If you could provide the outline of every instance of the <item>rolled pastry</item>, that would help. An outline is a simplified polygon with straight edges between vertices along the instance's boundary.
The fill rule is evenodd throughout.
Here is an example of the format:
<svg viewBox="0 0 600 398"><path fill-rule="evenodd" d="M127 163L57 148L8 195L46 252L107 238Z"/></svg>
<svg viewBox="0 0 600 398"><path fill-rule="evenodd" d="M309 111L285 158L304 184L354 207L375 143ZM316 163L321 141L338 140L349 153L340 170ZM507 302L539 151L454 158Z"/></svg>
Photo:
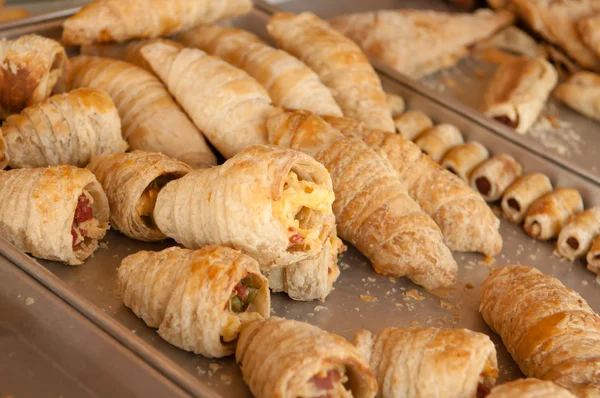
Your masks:
<svg viewBox="0 0 600 398"><path fill-rule="evenodd" d="M144 46L141 50L143 56L171 93L195 123L204 133L217 150L228 159L249 146L267 143L265 123L271 108L271 100L262 86L245 72L216 57L210 56L198 49L182 49L164 42Z"/></svg>
<svg viewBox="0 0 600 398"><path fill-rule="evenodd" d="M503 384L494 388L486 398L545 398L549 397L558 398L575 398L575 396L568 391L551 382L532 378L521 379Z"/></svg>
<svg viewBox="0 0 600 398"><path fill-rule="evenodd" d="M519 133L524 134L534 124L547 100L549 95L556 85L558 80L558 74L554 67L542 57L533 58L521 57L501 65L498 69L491 81L485 95L483 109L484 114L514 129Z"/></svg>
<svg viewBox="0 0 600 398"><path fill-rule="evenodd" d="M381 132L369 129L359 123L349 119L326 117L326 121L347 136L360 138L376 151L383 151L407 189L409 194L437 224L443 233L445 243L452 251L477 251L489 256L496 256L502 250L502 238L499 232L499 221L485 201L461 179L439 166L421 152L415 144L398 134Z"/></svg>
<svg viewBox="0 0 600 398"><path fill-rule="evenodd" d="M6 141L5 142L3 135L3 133L0 129L0 170L3 170L8 164L8 157Z"/></svg>
<svg viewBox="0 0 600 398"><path fill-rule="evenodd" d="M480 164L489 158L489 152L484 146L477 142L467 142L467 143L451 148L444 156L440 164L444 168L461 178L461 179L469 184L471 172Z"/></svg>
<svg viewBox="0 0 600 398"><path fill-rule="evenodd" d="M0 40L0 119L4 119L11 114L20 112L26 107L41 101L49 97L54 89L63 79L66 75L68 66L68 58L63 47L57 42L48 38L35 35L24 35L15 40Z"/></svg>
<svg viewBox="0 0 600 398"><path fill-rule="evenodd" d="M215 25L205 25L193 29L181 35L179 40L188 47L196 47L212 55L218 56L234 66L243 69L266 89L275 105L290 109L305 109L317 114L326 115L342 116L342 111L334 99L329 89L320 81L319 76L301 61L282 50L276 50L265 43L257 36L250 32L239 29L222 27Z"/></svg>
<svg viewBox="0 0 600 398"><path fill-rule="evenodd" d="M118 289L125 305L129 308L150 327L157 328L160 336L174 346L211 358L228 356L234 353L237 338L242 328L254 320L270 317L270 297L267 279L261 275L257 261L237 251L223 246L207 246L195 251L176 247L172 247L159 252L141 251L125 258L118 269Z"/></svg>
<svg viewBox="0 0 600 398"><path fill-rule="evenodd" d="M591 271L600 276L600 235L594 239L590 249L587 254L586 259L588 263L587 268Z"/></svg>
<svg viewBox="0 0 600 398"><path fill-rule="evenodd" d="M404 137L412 141L416 139L419 135L433 126L433 122L424 112L417 110L410 110L397 117L394 118L394 120L396 131Z"/></svg>
<svg viewBox="0 0 600 398"><path fill-rule="evenodd" d="M390 109L392 118L398 117L404 113L406 109L405 101L400 95L386 92L386 96L388 105Z"/></svg>
<svg viewBox="0 0 600 398"><path fill-rule="evenodd" d="M152 38L171 35L181 32L203 23L210 23L220 19L246 14L252 10L252 0L222 0L218 1L204 0L97 0L85 6L63 23L62 41L65 45L72 46L110 42L121 42L136 38Z"/></svg>
<svg viewBox="0 0 600 398"><path fill-rule="evenodd" d="M82 88L63 94L57 94L40 103L28 107L19 114L9 116L2 126L7 145L8 165L13 168L31 168L65 164L83 167L89 162L92 156L122 152L127 149L127 144L123 139L121 133L121 123L117 110L110 97L104 91Z"/></svg>
<svg viewBox="0 0 600 398"><path fill-rule="evenodd" d="M31 15L31 11L24 8L10 7L4 7L3 4L0 8L0 22L5 22L18 20L23 19Z"/></svg>
<svg viewBox="0 0 600 398"><path fill-rule="evenodd" d="M559 280L543 274L535 268L517 265L512 265L496 269L486 279L481 287L480 311L485 321L502 339L508 351L526 376L554 382L581 397L597 397L600 392L600 318L578 293L566 288Z"/></svg>
<svg viewBox="0 0 600 398"><path fill-rule="evenodd" d="M394 132L394 125L388 105L385 93L382 88L380 80L367 58L356 44L311 13L306 12L298 15L287 13L278 13L273 16L267 26L268 32L282 49L299 58L318 74L325 85L331 89L335 99L340 106L345 116L364 122L367 126L385 131Z"/></svg>
<svg viewBox="0 0 600 398"><path fill-rule="evenodd" d="M544 240L548 240L557 237L562 228L568 223L571 218L583 210L583 201L578 191L570 188L557 188L556 190L543 196L534 202L527 212L524 225L525 231L531 236L537 239Z"/></svg>
<svg viewBox="0 0 600 398"><path fill-rule="evenodd" d="M600 207L593 207L575 216L560 232L557 243L557 250L562 256L572 261L578 258L584 257L589 250L595 237L600 235Z"/></svg>
<svg viewBox="0 0 600 398"><path fill-rule="evenodd" d="M545 175L541 173L532 173L517 178L504 192L501 205L505 218L514 223L519 224L523 221L531 205L538 199L553 190L552 184L549 178Z"/></svg>
<svg viewBox="0 0 600 398"><path fill-rule="evenodd" d="M240 367L244 380L256 398L287 397L309 397L374 398L377 392L377 381L354 346L341 337L304 322L276 317L270 317L251 324L241 332L236 351L236 361Z"/></svg>
<svg viewBox="0 0 600 398"><path fill-rule="evenodd" d="M325 166L331 174L336 199L333 205L333 210L336 217L338 234L343 239L350 242L368 258L377 273L398 277L405 276L428 289L451 285L455 282L456 264L450 252L443 242L443 237L438 227L408 194L407 189L389 163L358 138L347 138L339 131L329 125L321 118L306 111L286 111L275 115L267 121L270 143L298 150L310 155Z"/></svg>
<svg viewBox="0 0 600 398"><path fill-rule="evenodd" d="M143 69L126 62L103 58L79 56L71 59L71 69L70 79L73 87L88 87L105 91L113 100L121 117L123 136L133 149L163 153L168 156L182 161L195 168L216 164L216 159L201 133L179 107L159 80L154 76Z"/></svg>
<svg viewBox="0 0 600 398"><path fill-rule="evenodd" d="M470 184L473 189L480 193L486 201L491 202L500 199L505 190L514 180L522 175L522 166L511 156L507 154L498 154L485 161L475 168L470 176Z"/></svg>
<svg viewBox="0 0 600 398"><path fill-rule="evenodd" d="M379 385L379 396L383 398L437 397L453 398L464 397L478 397L489 391L494 385L498 376L498 367L495 346L487 335L464 329L440 329L429 327L425 328L387 328L374 335L368 330L360 330L355 334L354 341L359 352L369 363Z"/></svg>
<svg viewBox="0 0 600 398"><path fill-rule="evenodd" d="M300 152L268 146L255 146L243 151L219 167L195 171L165 186L158 195L154 214L154 218L160 231L189 248L199 248L211 243L235 248L255 258L263 268L283 267L304 260L315 258L321 251L335 224L332 208L334 197L330 175L324 167L312 158Z"/></svg>
<svg viewBox="0 0 600 398"><path fill-rule="evenodd" d="M515 54L522 55L534 58L540 55L543 55L544 51L534 38L520 29L513 25L511 25L503 29L492 37L476 44L476 51L482 50L488 48L495 48Z"/></svg>
<svg viewBox="0 0 600 398"><path fill-rule="evenodd" d="M452 125L448 124L439 124L425 131L415 142L418 147L435 162L439 163L442 159L445 153L451 148L464 143L463 137L459 129Z"/></svg>
<svg viewBox="0 0 600 398"><path fill-rule="evenodd" d="M158 194L167 183L182 177L192 169L185 164L172 159L160 153L151 153L140 151L132 151L134 152L94 157L87 168L93 172L105 191L109 200L111 216L110 220L113 227L130 238L148 242L164 240L166 236L158 229L154 220L153 214Z"/></svg>
<svg viewBox="0 0 600 398"><path fill-rule="evenodd" d="M574 110L589 118L600 121L600 75L591 72L581 71L570 76L566 82L559 85L554 92L555 97Z"/></svg>
<svg viewBox="0 0 600 398"><path fill-rule="evenodd" d="M19 169L0 172L0 235L19 249L39 258L61 262L71 265L79 265L95 251L98 246L98 240L102 239L109 227L109 208L108 201L100 184L89 170L68 166L56 166L51 168Z"/></svg>

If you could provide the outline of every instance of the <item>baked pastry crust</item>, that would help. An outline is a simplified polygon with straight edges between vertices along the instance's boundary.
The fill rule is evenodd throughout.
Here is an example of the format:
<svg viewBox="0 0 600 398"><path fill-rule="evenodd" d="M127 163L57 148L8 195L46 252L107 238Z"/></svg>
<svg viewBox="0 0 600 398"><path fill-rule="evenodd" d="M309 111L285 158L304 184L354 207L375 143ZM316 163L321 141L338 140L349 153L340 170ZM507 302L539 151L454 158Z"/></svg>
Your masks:
<svg viewBox="0 0 600 398"><path fill-rule="evenodd" d="M569 188L557 188L556 190L543 196L534 202L528 210L525 218L524 229L531 236L537 239L544 240L548 240L557 237L562 228L566 225L573 216L583 211L583 201L580 194L577 190Z"/></svg>
<svg viewBox="0 0 600 398"><path fill-rule="evenodd" d="M400 95L386 92L386 96L388 105L390 109L391 115L394 118L401 115L405 112L406 106L405 101Z"/></svg>
<svg viewBox="0 0 600 398"><path fill-rule="evenodd" d="M456 146L447 151L440 164L444 168L456 175L469 184L471 172L480 164L489 158L489 152L484 146L477 142L467 142L467 143Z"/></svg>
<svg viewBox="0 0 600 398"><path fill-rule="evenodd" d="M440 124L429 129L424 132L415 140L415 144L422 150L424 154L429 156L434 161L438 163L440 162L447 151L453 147L464 143L463 137L459 129L452 125L448 124Z"/></svg>
<svg viewBox="0 0 600 398"><path fill-rule="evenodd" d="M574 398L576 397L567 390L560 387L554 383L533 378L528 378L526 379L521 379L503 384L493 389L491 392L486 398L543 398L547 397L560 398Z"/></svg>
<svg viewBox="0 0 600 398"><path fill-rule="evenodd" d="M0 170L2 170L7 166L8 162L8 157L6 141L4 139L2 130L0 130Z"/></svg>
<svg viewBox="0 0 600 398"><path fill-rule="evenodd" d="M591 72L581 71L570 76L566 82L559 85L554 92L554 96L572 109L589 118L600 121L600 75Z"/></svg>
<svg viewBox="0 0 600 398"><path fill-rule="evenodd" d="M584 257L591 247L593 241L596 236L600 236L600 205L586 210L573 217L566 226L564 226L560 232L557 243L557 250L562 256L572 261L578 258Z"/></svg>
<svg viewBox="0 0 600 398"><path fill-rule="evenodd" d="M486 201L491 202L500 199L505 190L514 180L522 175L522 166L511 156L507 154L498 154L485 161L481 164L471 173L470 180L470 184L473 189L480 193Z"/></svg>
<svg viewBox="0 0 600 398"><path fill-rule="evenodd" d="M545 175L541 173L531 173L517 178L504 192L501 205L505 218L514 223L519 224L524 220L529 209L534 202L543 196L553 191L552 183L549 178Z"/></svg>
<svg viewBox="0 0 600 398"><path fill-rule="evenodd" d="M600 235L594 239L590 249L587 254L586 259L588 263L587 268L591 271L600 276Z"/></svg>
<svg viewBox="0 0 600 398"><path fill-rule="evenodd" d="M414 140L418 137L425 131L433 127L433 122L429 116L423 112L418 110L410 110L395 118L394 117L394 122L397 132L407 139L410 140Z"/></svg>

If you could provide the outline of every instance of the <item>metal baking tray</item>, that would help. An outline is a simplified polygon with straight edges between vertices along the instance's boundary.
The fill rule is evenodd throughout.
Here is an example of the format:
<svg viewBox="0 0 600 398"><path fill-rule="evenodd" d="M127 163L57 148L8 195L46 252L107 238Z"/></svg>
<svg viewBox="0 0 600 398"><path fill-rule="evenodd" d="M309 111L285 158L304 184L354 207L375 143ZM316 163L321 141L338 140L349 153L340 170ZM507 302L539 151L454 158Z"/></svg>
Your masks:
<svg viewBox="0 0 600 398"><path fill-rule="evenodd" d="M600 311L600 301L594 275L586 270L583 263L568 264L555 255L553 243L536 242L525 235L520 227L503 221L501 231L504 238L504 250L493 263L476 254L454 254L459 266L458 282L454 288L430 293L403 279L394 280L375 274L363 256L352 247L340 257L341 275L334 290L325 302L294 302L282 294L272 294L273 314L309 322L350 339L356 330L366 328L377 331L384 327L418 325L444 327L462 327L490 334L496 343L501 367L500 380L511 380L521 375L501 343L500 339L489 330L478 313L479 286L492 267L516 263L529 264L557 277L569 287L580 292L596 311ZM210 360L175 348L164 341L123 305L116 291L116 270L122 258L141 250L159 250L174 243L150 244L131 240L111 230L105 240L108 246L100 249L83 266L75 268L52 262L32 259L4 242L0 242L0 252L10 259L189 393L195 396L251 397L233 358ZM526 172L537 171L547 173L556 186L568 186L576 188L581 192L587 205L600 205L600 186L588 179L490 130L488 124L468 117L422 91L422 87L390 71L381 75L386 90L403 95L409 107L423 110L438 122L452 123L462 130L467 139L479 141L496 153L506 151L522 163ZM257 7L250 15L234 20L235 25L255 32L266 39L265 23L273 7L257 1ZM44 22L44 26L33 26L3 33L8 36L33 32L56 37L59 33L60 20ZM363 301L364 296L372 297L376 301Z"/></svg>

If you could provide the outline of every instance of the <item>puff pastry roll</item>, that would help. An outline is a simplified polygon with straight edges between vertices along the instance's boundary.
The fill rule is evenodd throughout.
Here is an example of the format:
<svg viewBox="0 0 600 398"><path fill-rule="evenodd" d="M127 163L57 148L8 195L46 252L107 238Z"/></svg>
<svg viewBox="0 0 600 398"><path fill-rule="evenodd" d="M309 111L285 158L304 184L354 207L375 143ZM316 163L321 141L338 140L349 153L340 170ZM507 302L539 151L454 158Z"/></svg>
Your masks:
<svg viewBox="0 0 600 398"><path fill-rule="evenodd" d="M545 175L541 173L532 173L517 178L505 191L501 202L501 206L504 216L510 221L516 224L520 224L524 219L531 205L539 198L553 191L552 183L549 178Z"/></svg>
<svg viewBox="0 0 600 398"><path fill-rule="evenodd" d="M390 109L391 114L393 118L397 117L401 115L405 112L406 108L405 102L403 98L397 94L389 93L386 92L386 96L388 105Z"/></svg>
<svg viewBox="0 0 600 398"><path fill-rule="evenodd" d="M82 88L63 94L58 94L25 109L20 114L8 116L2 126L7 145L8 165L13 168L31 168L65 164L83 167L89 162L92 156L122 152L127 149L127 144L123 139L121 133L121 123L117 110L110 97L102 91Z"/></svg>
<svg viewBox="0 0 600 398"><path fill-rule="evenodd" d="M507 154L498 154L485 161L475 168L470 176L470 184L472 188L481 194L486 201L491 202L500 199L505 190L514 180L522 175L522 166L511 156Z"/></svg>
<svg viewBox="0 0 600 398"><path fill-rule="evenodd" d="M494 388L486 398L544 398L548 397L559 398L575 398L575 396L565 389L560 387L554 383L533 378L526 379L521 379L503 384Z"/></svg>
<svg viewBox="0 0 600 398"><path fill-rule="evenodd" d="M570 76L566 82L559 85L554 92L554 96L572 109L589 118L600 121L600 75L585 71L580 71Z"/></svg>
<svg viewBox="0 0 600 398"><path fill-rule="evenodd" d="M164 42L144 46L141 50L143 56L186 112L222 155L229 158L249 146L267 143L265 123L269 113L272 109L270 97L260 84L245 72L216 57L210 56L198 49L181 48Z"/></svg>
<svg viewBox="0 0 600 398"><path fill-rule="evenodd" d="M325 166L330 172L336 199L333 206L339 236L352 244L368 258L377 273L398 277L405 276L428 289L451 285L455 282L456 264L450 252L443 242L443 236L435 223L408 194L407 189L389 163L358 138L345 137L342 133L329 125L321 118L306 111L286 111L272 116L267 123L270 143L299 150L310 155Z"/></svg>
<svg viewBox="0 0 600 398"><path fill-rule="evenodd" d="M514 129L519 133L524 134L535 123L547 100L549 95L556 85L558 80L558 74L554 67L542 57L533 58L521 57L505 63L500 66L491 81L485 95L483 109L484 114Z"/></svg>
<svg viewBox="0 0 600 398"><path fill-rule="evenodd" d="M416 139L419 135L433 126L433 121L424 112L417 110L410 110L399 116L394 118L395 127L397 132L407 139L412 140Z"/></svg>
<svg viewBox="0 0 600 398"><path fill-rule="evenodd" d="M341 337L325 331L307 323L275 317L270 317L251 324L241 332L236 351L236 361L241 369L244 380L256 398L307 397L374 398L377 392L377 383L373 374L353 345Z"/></svg>
<svg viewBox="0 0 600 398"><path fill-rule="evenodd" d="M0 170L4 169L7 165L8 163L8 157L6 141L5 142L3 135L3 133L0 129Z"/></svg>
<svg viewBox="0 0 600 398"><path fill-rule="evenodd" d="M154 218L159 230L189 248L198 248L208 244L218 244L238 249L258 260L262 268L285 266L317 257L335 225L332 204L334 200L331 178L325 167L310 157L300 152L269 146L255 146L243 151L219 167L195 171L165 186L158 195L154 214Z"/></svg>
<svg viewBox="0 0 600 398"><path fill-rule="evenodd" d="M89 170L68 166L57 166L48 168L20 169L0 172L0 235L19 249L39 258L62 262L71 265L79 265L95 251L98 245L98 240L102 239L109 227L109 208L108 201L100 184Z"/></svg>
<svg viewBox="0 0 600 398"><path fill-rule="evenodd" d="M218 1L204 0L97 0L83 7L73 16L67 19L63 24L62 42L66 45L71 46L110 42L121 42L136 38L155 38L161 36L166 36L181 32L203 23L210 23L220 19L246 14L252 10L252 0L222 0Z"/></svg>
<svg viewBox="0 0 600 398"><path fill-rule="evenodd" d="M440 124L425 131L415 142L418 147L435 162L439 163L442 159L445 153L451 148L464 143L463 137L460 131L455 126L448 124Z"/></svg>
<svg viewBox="0 0 600 398"><path fill-rule="evenodd" d="M562 228L568 223L573 216L583 211L583 201L578 191L570 188L557 188L556 190L543 196L534 202L528 210L525 218L524 229L531 236L537 239L544 240L548 240L557 237Z"/></svg>
<svg viewBox="0 0 600 398"><path fill-rule="evenodd" d="M572 261L578 258L584 257L589 250L595 237L600 235L600 207L593 207L573 217L571 220L560 232L557 243L557 250L562 256Z"/></svg>
<svg viewBox="0 0 600 398"><path fill-rule="evenodd" d="M268 32L282 49L299 58L318 74L325 85L331 89L335 99L340 106L345 116L364 122L368 127L394 132L394 125L388 105L385 93L382 88L380 80L367 58L357 45L313 14L306 12L298 15L286 13L278 13L273 16L267 26Z"/></svg>
<svg viewBox="0 0 600 398"><path fill-rule="evenodd" d="M410 398L442 396L446 398L477 397L490 390L498 377L498 367L495 346L487 335L464 329L441 329L429 328L387 328L374 335L369 331L361 330L355 334L354 340L358 350L369 363L379 385L379 396L383 398Z"/></svg>
<svg viewBox="0 0 600 398"><path fill-rule="evenodd" d="M564 286L559 280L543 274L533 267L513 265L496 269L486 279L481 287L480 310L486 323L501 337L507 349L525 375L553 382L569 390L576 395L582 397L596 397L600 392L600 375L598 371L600 364L600 318L588 305L580 295Z"/></svg>
<svg viewBox="0 0 600 398"><path fill-rule="evenodd" d="M461 179L469 184L471 172L480 164L489 158L489 152L484 146L477 142L468 142L450 149L444 156L440 164L444 168L461 178Z"/></svg>
<svg viewBox="0 0 600 398"><path fill-rule="evenodd" d="M64 49L59 43L51 39L35 35L24 35L15 40L0 40L0 119L4 119L11 114L20 112L26 107L41 101L49 97L57 85L63 83L68 69L68 59Z"/></svg>
<svg viewBox="0 0 600 398"><path fill-rule="evenodd" d="M222 27L215 25L208 25L195 28L181 35L179 40L188 47L196 47L212 55L218 56L234 66L243 69L260 83L268 92L275 105L290 109L305 109L317 114L327 115L342 116L342 111L334 99L329 89L320 81L319 76L301 61L282 50L274 49L265 43L252 33L239 29Z"/></svg>
<svg viewBox="0 0 600 398"><path fill-rule="evenodd" d="M121 118L124 137L133 149L161 153L184 162L195 168L204 167L216 164L216 159L202 135L173 99L159 80L147 71L126 62L104 58L81 56L70 59L71 67L70 81L73 87L88 87L105 91L113 100Z"/></svg>
<svg viewBox="0 0 600 398"><path fill-rule="evenodd" d="M594 240L592 244L590 249L587 254L586 259L588 263L587 268L591 271L600 276L600 236L597 236Z"/></svg>
<svg viewBox="0 0 600 398"><path fill-rule="evenodd" d="M178 348L208 357L224 357L234 353L237 339L242 328L254 320L270 317L270 297L267 279L261 275L258 263L254 259L230 248L219 246L207 246L195 251L176 247L172 247L159 252L141 251L125 258L118 269L118 289L125 305L129 308L150 327L158 328L158 335Z"/></svg>

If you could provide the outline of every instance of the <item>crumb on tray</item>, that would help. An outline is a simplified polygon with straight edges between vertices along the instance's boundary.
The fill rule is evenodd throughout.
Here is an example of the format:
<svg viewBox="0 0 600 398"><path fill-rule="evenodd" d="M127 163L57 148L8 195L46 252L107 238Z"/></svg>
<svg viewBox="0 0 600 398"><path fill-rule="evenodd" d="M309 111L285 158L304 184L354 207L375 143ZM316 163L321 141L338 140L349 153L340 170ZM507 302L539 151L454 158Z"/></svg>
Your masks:
<svg viewBox="0 0 600 398"><path fill-rule="evenodd" d="M374 302L378 300L376 299L378 298L367 295L362 295L361 293L360 298L361 300L365 302Z"/></svg>
<svg viewBox="0 0 600 398"><path fill-rule="evenodd" d="M404 293L404 299L405 301L412 300L420 301L425 300L425 296L421 295L418 291L417 289L412 289Z"/></svg>

